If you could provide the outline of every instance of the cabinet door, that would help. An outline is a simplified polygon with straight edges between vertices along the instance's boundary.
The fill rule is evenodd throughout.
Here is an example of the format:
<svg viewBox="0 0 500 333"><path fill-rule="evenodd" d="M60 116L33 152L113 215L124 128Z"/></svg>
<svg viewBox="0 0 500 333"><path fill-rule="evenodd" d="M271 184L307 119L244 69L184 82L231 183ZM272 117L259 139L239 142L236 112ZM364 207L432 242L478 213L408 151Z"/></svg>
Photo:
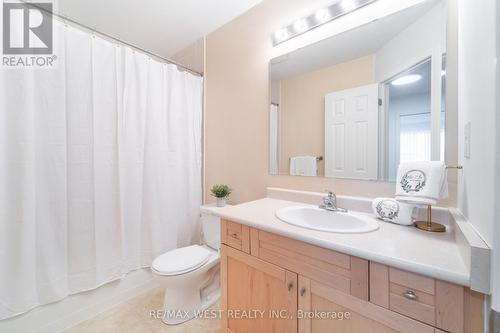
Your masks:
<svg viewBox="0 0 500 333"><path fill-rule="evenodd" d="M333 288L301 276L299 276L298 321L299 333L314 333L331 332L354 333L391 333L395 332L414 333L434 333L434 328L422 323L366 301L342 292Z"/></svg>
<svg viewBox="0 0 500 333"><path fill-rule="evenodd" d="M263 333L288 333L297 331L297 320L296 316L297 306L297 274L293 273L228 246L221 245L221 271L222 307L225 312L223 319L223 327L225 331L232 333L252 333L256 332Z"/></svg>

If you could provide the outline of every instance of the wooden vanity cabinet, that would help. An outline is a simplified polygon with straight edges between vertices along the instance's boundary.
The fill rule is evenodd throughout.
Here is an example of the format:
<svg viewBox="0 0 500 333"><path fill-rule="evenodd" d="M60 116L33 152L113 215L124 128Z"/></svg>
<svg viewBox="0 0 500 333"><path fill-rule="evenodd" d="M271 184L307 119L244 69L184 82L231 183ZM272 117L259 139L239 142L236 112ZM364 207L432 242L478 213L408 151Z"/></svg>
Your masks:
<svg viewBox="0 0 500 333"><path fill-rule="evenodd" d="M369 262L366 260L309 244L252 228L250 232L251 254L267 262L269 262L329 286L335 289L365 300L369 300Z"/></svg>
<svg viewBox="0 0 500 333"><path fill-rule="evenodd" d="M297 321L294 316L297 311L297 274L261 260L226 245L221 245L221 273L222 307L226 312L223 317L223 327L227 328L227 332L234 333L275 332L280 333L297 332Z"/></svg>
<svg viewBox="0 0 500 333"><path fill-rule="evenodd" d="M405 271L370 261L370 302L380 306L448 332L459 333L482 332L482 304L483 296L464 287L425 276Z"/></svg>
<svg viewBox="0 0 500 333"><path fill-rule="evenodd" d="M221 243L244 252L250 253L250 227L243 225L230 221L222 219L221 222Z"/></svg>
<svg viewBox="0 0 500 333"><path fill-rule="evenodd" d="M299 283L298 310L299 308L298 329L298 333L318 333L322 332L363 333L367 332L374 333L390 333L394 332L417 333L434 333L435 329L433 327L391 311L359 298L342 292L329 286L305 277L299 276ZM314 316L314 310L321 310L323 315L327 315L327 318L323 318ZM308 317L299 315L302 313L309 313L313 315Z"/></svg>
<svg viewBox="0 0 500 333"><path fill-rule="evenodd" d="M407 333L435 333L439 332L468 333L482 332L482 295L460 286L372 262L359 258L228 221L222 221L221 226L221 274L222 308L228 311L228 316L223 318L223 331L230 333L258 332L315 333L331 332L362 333L402 332ZM256 311L257 318L240 318L235 310L241 310L251 313Z"/></svg>

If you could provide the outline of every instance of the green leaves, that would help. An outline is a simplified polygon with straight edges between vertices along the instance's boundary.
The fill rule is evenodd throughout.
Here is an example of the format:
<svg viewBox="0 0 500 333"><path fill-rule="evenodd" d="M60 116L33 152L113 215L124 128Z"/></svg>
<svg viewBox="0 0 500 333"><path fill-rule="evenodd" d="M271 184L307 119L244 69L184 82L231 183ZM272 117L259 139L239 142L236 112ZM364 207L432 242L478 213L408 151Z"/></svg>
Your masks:
<svg viewBox="0 0 500 333"><path fill-rule="evenodd" d="M211 191L212 195L218 198L227 198L231 194L231 190L227 185L223 184L216 184L212 186Z"/></svg>

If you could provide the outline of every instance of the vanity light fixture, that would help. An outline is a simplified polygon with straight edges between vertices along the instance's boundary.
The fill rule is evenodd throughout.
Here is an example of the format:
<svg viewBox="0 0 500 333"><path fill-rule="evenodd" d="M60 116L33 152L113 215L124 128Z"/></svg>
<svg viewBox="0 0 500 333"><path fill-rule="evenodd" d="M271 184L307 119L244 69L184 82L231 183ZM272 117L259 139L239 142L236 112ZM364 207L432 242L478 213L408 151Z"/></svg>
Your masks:
<svg viewBox="0 0 500 333"><path fill-rule="evenodd" d="M294 30L298 32L304 32L308 27L307 21L304 19L298 19L294 24Z"/></svg>
<svg viewBox="0 0 500 333"><path fill-rule="evenodd" d="M410 74L398 78L392 81L391 84L397 86L410 84L419 81L422 77L422 76L418 74Z"/></svg>
<svg viewBox="0 0 500 333"><path fill-rule="evenodd" d="M343 0L341 3L342 8L346 11L352 11L356 6L354 0Z"/></svg>
<svg viewBox="0 0 500 333"><path fill-rule="evenodd" d="M277 31L276 31L274 35L274 37L275 41L279 42L288 39L288 33L286 29L281 29Z"/></svg>
<svg viewBox="0 0 500 333"><path fill-rule="evenodd" d="M315 18L320 24L325 22L329 20L331 16L329 11L328 8L324 8L319 10L315 13Z"/></svg>
<svg viewBox="0 0 500 333"><path fill-rule="evenodd" d="M299 19L293 23L276 31L273 35L273 42L274 46L313 29L317 27L356 10L378 0L341 0L327 7L320 9L313 14Z"/></svg>

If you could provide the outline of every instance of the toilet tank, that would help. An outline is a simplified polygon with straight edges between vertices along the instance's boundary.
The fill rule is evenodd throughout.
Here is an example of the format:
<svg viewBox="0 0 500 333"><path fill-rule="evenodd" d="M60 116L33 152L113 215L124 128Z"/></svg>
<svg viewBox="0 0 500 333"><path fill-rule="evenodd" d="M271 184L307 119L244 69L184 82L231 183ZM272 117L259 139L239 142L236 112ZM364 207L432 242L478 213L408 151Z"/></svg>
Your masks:
<svg viewBox="0 0 500 333"><path fill-rule="evenodd" d="M219 250L220 246L220 218L214 214L219 208L212 205L205 205L200 207L201 219L202 228L203 236L203 243L216 250Z"/></svg>

